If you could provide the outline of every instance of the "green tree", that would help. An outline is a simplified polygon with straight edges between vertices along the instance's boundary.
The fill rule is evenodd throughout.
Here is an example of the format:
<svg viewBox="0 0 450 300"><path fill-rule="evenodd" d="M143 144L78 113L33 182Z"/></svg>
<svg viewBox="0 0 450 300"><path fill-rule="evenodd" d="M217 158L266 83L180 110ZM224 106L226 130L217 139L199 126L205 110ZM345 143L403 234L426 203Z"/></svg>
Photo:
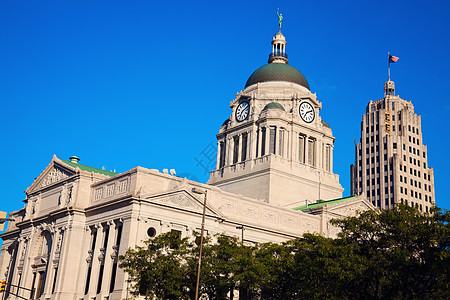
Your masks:
<svg viewBox="0 0 450 300"><path fill-rule="evenodd" d="M138 246L134 249L129 249L125 255L119 257L120 262L119 266L128 273L133 284L131 291L133 295L145 295L151 299L189 299L189 291L193 288L187 276L187 268L186 259L192 246L186 238L180 239L176 232L169 232L158 236L145 242L145 246Z"/></svg>
<svg viewBox="0 0 450 300"><path fill-rule="evenodd" d="M225 235L216 235L217 243L211 243L209 239L203 248L203 253L201 273L201 293L208 295L209 299L226 299L228 293L234 289L236 284L235 280L236 258L238 256L239 246L236 239ZM193 248L192 265L198 261L198 247Z"/></svg>
<svg viewBox="0 0 450 300"><path fill-rule="evenodd" d="M293 254L293 242L281 243L283 244L269 243L261 244L256 251L256 256L258 268L258 280L256 282L259 286L260 295L262 299L296 299L296 280L295 275L296 265L295 258Z"/></svg>
<svg viewBox="0 0 450 300"><path fill-rule="evenodd" d="M450 213L436 208L432 213L423 213L414 208L400 205L390 210L364 212L358 216L331 221L343 230L335 240L314 234L306 234L302 237L279 244L267 243L252 246L242 245L237 239L223 235L216 236L214 244L208 237L204 241L200 286L201 294L207 294L210 299L224 299L235 289L239 289L241 299L445 299L449 298L450 242L449 233ZM133 283L132 294L142 294L152 299L194 299L199 250L199 241L192 243L174 233L167 233L145 242L145 246L127 250L126 254L120 257L120 266L128 272Z"/></svg>
<svg viewBox="0 0 450 300"><path fill-rule="evenodd" d="M420 212L415 208L399 205L392 209L380 211L367 211L356 217L351 217L340 220L334 220L333 223L342 229L338 239L341 243L356 245L362 261L368 266L364 271L357 285L360 293L360 298L371 299L398 298L424 299L431 298L449 298L449 272L450 268L449 245L449 224L450 216L448 212L436 208L431 214Z"/></svg>

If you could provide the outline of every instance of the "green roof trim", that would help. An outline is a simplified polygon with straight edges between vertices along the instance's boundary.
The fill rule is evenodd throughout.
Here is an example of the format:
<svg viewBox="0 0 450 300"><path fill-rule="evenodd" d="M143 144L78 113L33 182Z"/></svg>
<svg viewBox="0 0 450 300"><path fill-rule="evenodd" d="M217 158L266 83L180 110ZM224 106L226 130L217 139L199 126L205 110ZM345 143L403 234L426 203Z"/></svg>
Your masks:
<svg viewBox="0 0 450 300"><path fill-rule="evenodd" d="M357 195L353 195L347 197L335 199L308 204L308 206L304 205L294 208L292 209L295 210L304 210L323 206L327 204L329 205L333 205L339 203L349 200L357 198Z"/></svg>
<svg viewBox="0 0 450 300"><path fill-rule="evenodd" d="M117 175L117 173L100 169L84 165L77 163L73 163L73 162L62 159L61 160L62 162L70 166L75 168L77 167L84 171L92 172L100 174L109 176L111 177Z"/></svg>

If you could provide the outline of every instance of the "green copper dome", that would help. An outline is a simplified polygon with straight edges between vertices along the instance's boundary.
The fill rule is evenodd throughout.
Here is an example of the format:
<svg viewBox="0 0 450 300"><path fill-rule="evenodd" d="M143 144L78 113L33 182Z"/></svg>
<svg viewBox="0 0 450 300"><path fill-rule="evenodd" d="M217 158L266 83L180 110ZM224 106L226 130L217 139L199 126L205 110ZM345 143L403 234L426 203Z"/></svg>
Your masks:
<svg viewBox="0 0 450 300"><path fill-rule="evenodd" d="M284 81L289 82L296 83L310 90L309 85L306 79L301 72L294 67L287 64L281 63L269 63L264 65L255 71L249 78L246 83L245 88L257 83L261 82L278 81Z"/></svg>
<svg viewBox="0 0 450 300"><path fill-rule="evenodd" d="M284 107L280 104L276 102L270 102L272 103L268 103L263 109L264 112L264 110L273 109L279 109L283 111L285 111Z"/></svg>
<svg viewBox="0 0 450 300"><path fill-rule="evenodd" d="M324 126L330 128L331 130L331 128L327 122L323 120L321 121Z"/></svg>

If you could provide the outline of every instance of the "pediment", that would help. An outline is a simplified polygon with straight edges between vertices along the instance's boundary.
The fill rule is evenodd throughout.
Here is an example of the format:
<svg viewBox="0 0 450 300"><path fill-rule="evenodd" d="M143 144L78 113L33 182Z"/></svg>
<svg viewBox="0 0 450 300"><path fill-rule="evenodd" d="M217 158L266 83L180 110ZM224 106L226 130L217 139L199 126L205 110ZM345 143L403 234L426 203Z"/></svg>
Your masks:
<svg viewBox="0 0 450 300"><path fill-rule="evenodd" d="M146 199L152 202L157 203L179 209L203 213L203 202L198 199L198 198L185 190L181 190L176 192L168 193L163 195L153 196ZM221 213L209 204L207 202L206 209L206 214L211 215L215 215L221 218Z"/></svg>
<svg viewBox="0 0 450 300"><path fill-rule="evenodd" d="M35 180L33 184L27 189L26 193L29 194L47 187L59 182L63 181L67 178L75 174L77 172L73 168L66 165L59 161L59 160L55 155L52 160L48 166L44 170Z"/></svg>
<svg viewBox="0 0 450 300"><path fill-rule="evenodd" d="M344 216L354 216L364 211L371 209L372 210L376 208L369 202L364 198L360 196L359 196L354 199L353 199L333 205L328 208L328 211L337 214Z"/></svg>

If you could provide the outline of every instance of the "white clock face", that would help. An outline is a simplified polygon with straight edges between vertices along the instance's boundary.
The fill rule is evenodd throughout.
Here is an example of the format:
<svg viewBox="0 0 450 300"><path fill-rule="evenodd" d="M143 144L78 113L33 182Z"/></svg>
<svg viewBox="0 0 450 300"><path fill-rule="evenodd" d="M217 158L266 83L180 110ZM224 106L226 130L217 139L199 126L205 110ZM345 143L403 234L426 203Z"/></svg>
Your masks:
<svg viewBox="0 0 450 300"><path fill-rule="evenodd" d="M248 117L249 113L249 103L246 101L242 101L238 106L236 110L236 119L239 123L240 122L244 120Z"/></svg>
<svg viewBox="0 0 450 300"><path fill-rule="evenodd" d="M300 115L303 120L307 123L311 123L314 119L315 118L315 114L313 106L308 102L304 102L300 104Z"/></svg>

